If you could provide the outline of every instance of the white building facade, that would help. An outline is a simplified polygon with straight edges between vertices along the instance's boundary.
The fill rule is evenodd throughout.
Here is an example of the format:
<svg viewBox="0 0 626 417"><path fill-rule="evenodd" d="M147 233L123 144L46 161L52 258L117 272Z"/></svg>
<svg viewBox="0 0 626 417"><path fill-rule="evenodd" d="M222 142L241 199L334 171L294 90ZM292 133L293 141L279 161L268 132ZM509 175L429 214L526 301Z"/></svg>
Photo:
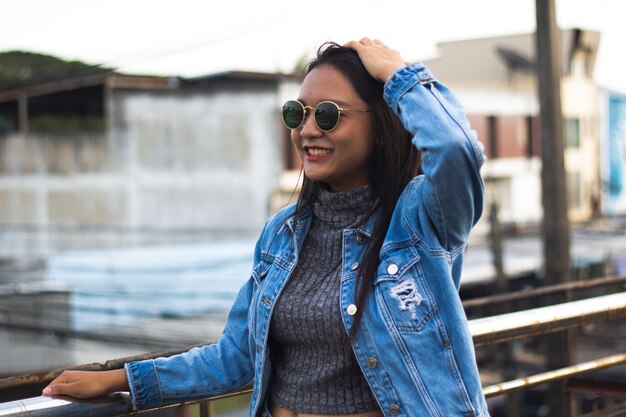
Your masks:
<svg viewBox="0 0 626 417"><path fill-rule="evenodd" d="M498 201L500 221L512 225L521 225L540 222L542 216L541 193L541 161L538 94L535 70L535 41L533 33L481 39L447 42L439 45L439 58L425 61L437 78L452 88L466 109L470 121L484 146L488 159L482 171L486 182L487 203ZM593 69L599 41L599 33L577 29L561 31L562 69L561 92L569 216L571 221L585 221L598 214L601 194L600 167L599 163L600 137L598 91L592 79Z"/></svg>

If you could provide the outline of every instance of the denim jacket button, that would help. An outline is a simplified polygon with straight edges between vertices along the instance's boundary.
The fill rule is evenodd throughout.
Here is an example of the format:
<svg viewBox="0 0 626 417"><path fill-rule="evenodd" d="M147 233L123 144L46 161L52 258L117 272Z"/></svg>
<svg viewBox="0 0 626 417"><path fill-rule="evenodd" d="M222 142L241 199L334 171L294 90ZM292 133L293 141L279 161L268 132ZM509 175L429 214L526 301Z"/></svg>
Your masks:
<svg viewBox="0 0 626 417"><path fill-rule="evenodd" d="M366 237L364 235L360 234L358 234L356 239L358 243L364 243L366 241Z"/></svg>
<svg viewBox="0 0 626 417"><path fill-rule="evenodd" d="M359 265L359 263L358 262L354 262L351 266L351 270L353 270L353 271L357 269Z"/></svg>
<svg viewBox="0 0 626 417"><path fill-rule="evenodd" d="M369 357L367 360L367 364L369 368L376 368L377 364L377 359L373 357Z"/></svg>
<svg viewBox="0 0 626 417"><path fill-rule="evenodd" d="M353 316L356 314L357 310L357 306L354 304L350 304L347 308L346 312L347 310L348 315Z"/></svg>
<svg viewBox="0 0 626 417"><path fill-rule="evenodd" d="M400 413L400 408L397 404L393 404L389 406L389 410L390 414L396 415Z"/></svg>
<svg viewBox="0 0 626 417"><path fill-rule="evenodd" d="M393 263L390 263L387 269L388 274L393 275L397 274L397 273L399 269L397 265Z"/></svg>

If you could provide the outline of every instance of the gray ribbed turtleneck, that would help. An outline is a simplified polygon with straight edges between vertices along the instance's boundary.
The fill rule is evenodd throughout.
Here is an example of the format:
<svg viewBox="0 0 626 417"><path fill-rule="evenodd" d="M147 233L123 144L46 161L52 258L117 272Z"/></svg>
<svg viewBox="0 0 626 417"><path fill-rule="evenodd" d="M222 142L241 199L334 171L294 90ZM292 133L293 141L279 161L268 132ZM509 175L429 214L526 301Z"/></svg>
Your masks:
<svg viewBox="0 0 626 417"><path fill-rule="evenodd" d="M353 354L340 313L339 296L341 272L343 230L361 223L369 214L374 201L369 187L365 186L336 194L322 189L314 206L312 224L300 254L298 263L275 306L270 326L270 352L274 371L270 391L270 398L273 403L300 413L325 414L351 414L369 411L379 408Z"/></svg>

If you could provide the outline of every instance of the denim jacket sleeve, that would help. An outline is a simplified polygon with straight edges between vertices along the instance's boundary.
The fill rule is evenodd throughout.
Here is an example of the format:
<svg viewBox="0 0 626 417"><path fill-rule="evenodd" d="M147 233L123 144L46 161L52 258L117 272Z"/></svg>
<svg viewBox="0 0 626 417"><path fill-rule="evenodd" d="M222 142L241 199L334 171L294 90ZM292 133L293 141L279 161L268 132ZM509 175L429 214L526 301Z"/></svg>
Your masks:
<svg viewBox="0 0 626 417"><path fill-rule="evenodd" d="M413 227L423 227L429 225L428 230L416 231L421 235L432 233L443 249L450 252L464 245L473 226L479 220L483 207L483 185L479 170L484 161L483 148L476 138L475 132L471 130L463 109L449 89L435 79L426 67L421 63L398 69L386 83L384 92L386 101L400 118L404 126L413 136L413 144L421 151L423 176L418 177L405 189L406 199L413 199L412 203L421 205L414 213L424 217L412 220Z"/></svg>
<svg viewBox="0 0 626 417"><path fill-rule="evenodd" d="M202 398L231 391L250 383L254 377L253 360L249 345L248 311L255 284L252 276L238 294L228 316L224 331L217 343L192 349L184 353L168 357L129 363L125 365L134 410L141 410L172 403ZM254 265L259 262L266 226L256 245L254 257Z"/></svg>

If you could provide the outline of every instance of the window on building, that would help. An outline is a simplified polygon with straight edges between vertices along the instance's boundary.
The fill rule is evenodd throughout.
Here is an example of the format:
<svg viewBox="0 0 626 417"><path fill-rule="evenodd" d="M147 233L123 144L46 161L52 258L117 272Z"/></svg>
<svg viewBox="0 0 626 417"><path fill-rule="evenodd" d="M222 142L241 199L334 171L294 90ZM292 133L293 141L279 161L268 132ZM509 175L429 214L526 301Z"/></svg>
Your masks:
<svg viewBox="0 0 626 417"><path fill-rule="evenodd" d="M62 134L84 132L102 132L105 128L103 110L103 90L101 86L88 87L29 98L28 103L29 132L55 134Z"/></svg>
<svg viewBox="0 0 626 417"><path fill-rule="evenodd" d="M0 135L7 135L16 132L18 129L18 104L16 100L12 102L8 102L0 103Z"/></svg>
<svg viewBox="0 0 626 417"><path fill-rule="evenodd" d="M580 118L565 118L563 124L564 143L566 148L578 148L580 145Z"/></svg>
<svg viewBox="0 0 626 417"><path fill-rule="evenodd" d="M469 114L467 116L471 126L477 133L479 141L485 145L485 153L487 157L491 159L502 158L512 158L535 157L540 156L540 132L538 118L534 116L508 115L489 116L474 114Z"/></svg>

